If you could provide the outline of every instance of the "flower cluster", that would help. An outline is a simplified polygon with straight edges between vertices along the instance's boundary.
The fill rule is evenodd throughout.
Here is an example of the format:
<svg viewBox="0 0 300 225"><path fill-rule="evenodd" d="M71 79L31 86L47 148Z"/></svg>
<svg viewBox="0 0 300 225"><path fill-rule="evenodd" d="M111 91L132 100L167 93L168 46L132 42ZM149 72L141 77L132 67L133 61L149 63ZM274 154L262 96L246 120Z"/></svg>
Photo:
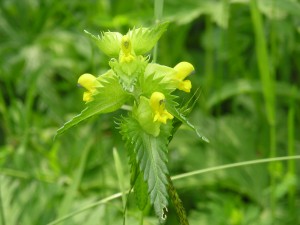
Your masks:
<svg viewBox="0 0 300 225"><path fill-rule="evenodd" d="M168 96L177 89L186 92L190 92L192 86L190 80L186 79L189 75L193 73L194 69L193 65L187 62L180 62L173 68L149 62L149 58L142 55L148 52L154 45L153 40L147 40L151 37L155 39L159 38L161 33L153 37L152 31L144 28L139 28L128 32L125 36L115 32L105 32L102 36L97 38L91 34L92 38L97 39L98 45L107 55L115 56L110 60L109 64L111 68L109 71L111 77L115 77L121 85L124 92L129 96L133 97L131 101L125 103L133 105L133 115L145 131L154 136L158 136L160 132L160 128L161 124L166 124L168 120L172 120L174 117L168 110L166 106L167 105L172 107L172 103L167 101L169 101ZM88 103L94 100L101 89L106 88L101 83L101 79L105 80L103 75L96 77L87 73L80 76L78 80L78 85L84 88L83 101ZM108 42L111 46L114 42L115 49L107 49Z"/></svg>
<svg viewBox="0 0 300 225"><path fill-rule="evenodd" d="M117 32L105 32L100 35L95 36L87 32L96 43L103 53L111 58L109 62L110 69L106 73L96 76L86 73L80 76L77 84L84 89L83 100L86 104L86 108L79 114L67 122L57 131L57 136L82 121L94 115L108 113L118 110L123 106L128 106L123 108L130 109L127 115L123 115L118 122L120 131L129 155L131 167L131 184L134 189L134 194L144 196L148 194L156 214L162 224L166 217L168 202L168 191L174 193L169 196L177 196L168 176L167 162L168 144L171 136L178 127L180 123L171 122L174 118L193 129L198 133L194 126L189 123L176 102L176 90L190 92L192 87L191 81L187 78L196 70L190 62L181 62L173 67L166 66L151 62L149 56L145 56L154 46L167 28L168 23L160 23L151 28L134 28L124 35ZM180 200L171 200L178 209L180 218L184 215L182 207L177 205ZM138 203L139 210L144 210L147 204L147 199Z"/></svg>

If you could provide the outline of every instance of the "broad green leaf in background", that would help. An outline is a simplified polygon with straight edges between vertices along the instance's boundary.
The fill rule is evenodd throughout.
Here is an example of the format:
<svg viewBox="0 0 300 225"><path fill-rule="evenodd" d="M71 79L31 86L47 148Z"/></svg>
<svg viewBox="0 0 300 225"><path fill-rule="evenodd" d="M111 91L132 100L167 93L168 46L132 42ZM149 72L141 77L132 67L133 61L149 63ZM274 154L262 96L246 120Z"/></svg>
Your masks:
<svg viewBox="0 0 300 225"><path fill-rule="evenodd" d="M206 102L206 106L210 109L215 106L230 98L243 94L258 93L262 93L262 86L260 81L253 80L239 79L238 80L230 81L229 83L225 83L218 91L213 93L209 96L208 97ZM289 84L287 83L280 82L276 82L275 84L275 88L276 96L278 97L291 98L295 99L299 101L300 99L300 95L299 90L296 95L292 95L290 90L291 88Z"/></svg>

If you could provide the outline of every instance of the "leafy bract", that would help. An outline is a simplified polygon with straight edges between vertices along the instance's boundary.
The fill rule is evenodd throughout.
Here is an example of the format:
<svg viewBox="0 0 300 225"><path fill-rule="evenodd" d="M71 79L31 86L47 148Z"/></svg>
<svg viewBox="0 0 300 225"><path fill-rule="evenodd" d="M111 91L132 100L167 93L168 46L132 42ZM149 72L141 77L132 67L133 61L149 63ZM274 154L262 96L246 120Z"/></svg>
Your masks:
<svg viewBox="0 0 300 225"><path fill-rule="evenodd" d="M168 205L168 193L167 191L168 181L167 177L169 173L167 167L167 148L168 140L170 133L171 126L169 124L161 126L161 131L159 136L155 137L152 135L145 132L140 126L138 122L133 117L129 117L124 119L121 125L121 132L123 136L126 141L127 149L133 149L134 153L136 157L136 161L139 166L140 171L144 174L144 180L147 181L148 189L150 200L154 207L156 215L160 218L161 222L163 222L163 217L165 210Z"/></svg>
<svg viewBox="0 0 300 225"><path fill-rule="evenodd" d="M96 91L93 97L94 100L87 103L87 107L78 115L74 117L63 125L60 129L57 130L56 136L60 135L70 128L76 125L80 122L87 119L92 116L102 113L107 113L112 112L120 108L131 96L125 91L123 89L118 80L116 76L109 73L104 76L100 76L98 79L100 82L100 86L96 88Z"/></svg>
<svg viewBox="0 0 300 225"><path fill-rule="evenodd" d="M91 39L95 41L97 45L100 49L102 51L107 55L111 57L118 57L121 48L120 45L122 36L123 35L118 32L102 32L100 35L96 36L92 34L85 30L85 34L86 32L90 37Z"/></svg>
<svg viewBox="0 0 300 225"><path fill-rule="evenodd" d="M127 33L131 39L133 49L136 55L142 55L150 51L155 45L162 35L166 30L168 26L168 22L163 22L165 23L160 23L152 27L148 28L135 28L131 30ZM102 32L100 35L96 36L85 30L85 32L89 35L92 40L94 40L102 52L111 57L118 57L121 49L121 44L120 46L121 40L123 35L118 32Z"/></svg>
<svg viewBox="0 0 300 225"><path fill-rule="evenodd" d="M141 76L140 75L139 84L138 84L141 90L140 90L143 94L145 96L150 97L153 92L158 91L162 93L163 93L167 99L171 92L175 90L175 88L163 79L163 76L158 76L156 72L154 72L150 74L146 74L146 73ZM146 70L147 72L147 69L150 64L147 65Z"/></svg>
<svg viewBox="0 0 300 225"><path fill-rule="evenodd" d="M133 49L136 55L142 55L150 51L155 45L165 31L167 30L168 24L167 22L163 22L165 23L160 23L155 25L155 26L148 28L135 28L127 33L129 36L131 40Z"/></svg>
<svg viewBox="0 0 300 225"><path fill-rule="evenodd" d="M178 109L176 106L178 106L178 102L177 104L174 100L176 97L177 96L170 95L169 99L170 98L173 97L173 100L168 102L167 103L167 110L179 121L181 126L181 123L192 129L202 141L209 143L209 140L203 135L200 132L193 124L188 121L186 113L187 114L192 110L185 106L182 108L183 110ZM192 104L191 109L193 106ZM176 122L177 121L173 122L176 123Z"/></svg>

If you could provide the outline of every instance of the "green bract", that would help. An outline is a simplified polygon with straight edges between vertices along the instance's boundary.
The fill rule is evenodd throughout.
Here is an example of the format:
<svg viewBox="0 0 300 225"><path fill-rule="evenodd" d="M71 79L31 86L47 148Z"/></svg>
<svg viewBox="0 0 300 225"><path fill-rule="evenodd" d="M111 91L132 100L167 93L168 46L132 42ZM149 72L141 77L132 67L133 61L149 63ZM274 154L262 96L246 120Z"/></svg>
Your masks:
<svg viewBox="0 0 300 225"><path fill-rule="evenodd" d="M153 48L162 35L166 30L168 26L168 23L161 23L156 25L151 28L134 28L127 33L131 41L134 52L138 55L146 54L148 52ZM85 31L92 39L96 41L97 44L101 51L102 51L107 55L111 57L115 57L119 56L120 50L120 42L123 35L118 32L102 32L100 35L96 36L92 34L87 31Z"/></svg>
<svg viewBox="0 0 300 225"><path fill-rule="evenodd" d="M181 212L183 207L175 196L167 167L168 141L182 122L186 125L196 131L203 140L207 140L199 134L193 125L186 120L186 112L190 111L187 106L179 108L175 100L177 96L172 93L177 89L190 93L191 82L185 79L195 70L191 63L181 62L173 68L149 62L150 57L144 55L152 49L166 29L168 24L162 23L150 28L135 28L123 35L117 32L104 32L99 36L95 36L87 32L106 55L112 57L109 62L110 69L99 77L86 73L79 77L78 84L84 88L83 99L86 103L86 108L79 114L66 123L57 131L57 136L82 121L97 114L109 113L117 110L126 104L131 110L121 117L119 121L119 128L130 158L129 162L131 166L131 184L135 189L136 198L141 201L138 205L141 210L146 206L148 199L145 195L147 191L156 213L161 223L165 220L168 206L168 192L176 199L175 206ZM186 218L181 218L182 222Z"/></svg>

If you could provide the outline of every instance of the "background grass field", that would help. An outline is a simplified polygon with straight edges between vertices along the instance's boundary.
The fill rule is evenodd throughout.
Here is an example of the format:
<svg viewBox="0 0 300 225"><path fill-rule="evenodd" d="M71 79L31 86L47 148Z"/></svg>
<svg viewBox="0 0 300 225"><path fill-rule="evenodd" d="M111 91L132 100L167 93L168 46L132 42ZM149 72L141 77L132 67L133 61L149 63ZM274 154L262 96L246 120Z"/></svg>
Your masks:
<svg viewBox="0 0 300 225"><path fill-rule="evenodd" d="M295 0L165 0L163 6L154 8L154 1L88 0L84 1L34 0L0 0L0 225L39 225L48 224L70 214L74 214L58 224L71 225L122 224L123 218L121 197L111 200L105 198L121 191L120 187L129 188L129 170L127 155L113 119L123 111L93 118L81 124L54 141L55 132L65 122L83 109L82 90L76 87L78 77L84 73L100 74L108 69L108 58L100 52L83 31L87 30L93 33L110 30L126 33L130 27L152 26L162 10L162 20L170 21L169 29L160 40L157 50L157 62L172 67L181 61L189 61L196 67L196 73L191 77L194 92L198 87L201 93L190 119L209 140L210 144L203 143L193 132L184 126L179 129L169 146L169 167L171 175L175 175L226 164L284 156L300 155L300 2ZM293 225L300 224L300 211L299 160L281 161L235 167L177 179L174 183L186 207L190 224L231 225ZM127 224L141 224L142 217L135 204L135 198L129 197ZM143 224L158 224L150 207L143 217ZM166 225L177 224L175 212L171 207ZM121 173L115 166L117 156L122 163ZM79 213L85 206L89 209ZM188 95L183 95L182 99L188 99ZM113 155L113 147L118 154Z"/></svg>

